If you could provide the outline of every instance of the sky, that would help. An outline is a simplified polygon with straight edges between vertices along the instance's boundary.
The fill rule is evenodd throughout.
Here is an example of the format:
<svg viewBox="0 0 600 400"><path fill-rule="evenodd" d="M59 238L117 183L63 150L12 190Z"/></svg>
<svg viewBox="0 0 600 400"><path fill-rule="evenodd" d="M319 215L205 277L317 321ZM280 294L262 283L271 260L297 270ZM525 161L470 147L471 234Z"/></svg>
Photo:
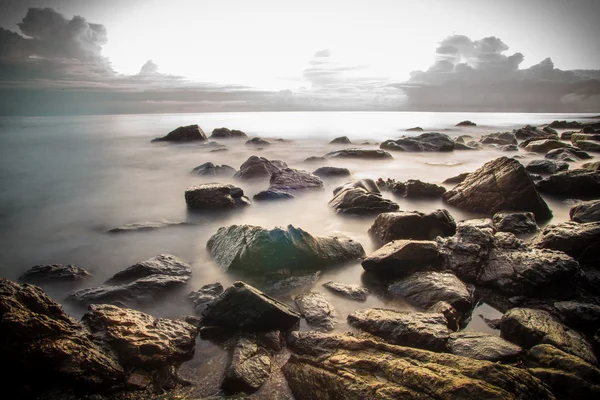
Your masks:
<svg viewBox="0 0 600 400"><path fill-rule="evenodd" d="M502 1L468 0L273 1L135 0L0 0L0 115L42 115L226 111L341 110L504 111L539 112L596 112L600 110L600 0L506 0Z"/></svg>

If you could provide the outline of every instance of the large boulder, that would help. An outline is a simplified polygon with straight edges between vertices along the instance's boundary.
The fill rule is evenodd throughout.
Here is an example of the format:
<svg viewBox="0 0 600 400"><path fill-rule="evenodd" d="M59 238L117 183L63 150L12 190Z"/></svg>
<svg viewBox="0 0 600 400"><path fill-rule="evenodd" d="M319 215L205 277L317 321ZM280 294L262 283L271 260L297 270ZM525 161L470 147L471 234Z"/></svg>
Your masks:
<svg viewBox="0 0 600 400"><path fill-rule="evenodd" d="M428 132L417 136L403 137L397 140L388 140L382 143L379 147L382 149L398 151L419 152L445 152L454 150L455 143L448 135L435 132Z"/></svg>
<svg viewBox="0 0 600 400"><path fill-rule="evenodd" d="M153 139L152 142L164 141L173 142L182 142L199 141L203 141L207 140L206 134L203 131L197 124L192 125L179 127L172 131L163 137Z"/></svg>
<svg viewBox="0 0 600 400"><path fill-rule="evenodd" d="M499 132L493 133L487 135L483 135L479 142L485 145L515 145L518 143L514 133L510 132Z"/></svg>
<svg viewBox="0 0 600 400"><path fill-rule="evenodd" d="M371 160L382 159L391 159L393 158L391 154L383 150L361 149L355 148L357 149L345 149L332 152L326 154L325 157L328 158L350 158Z"/></svg>
<svg viewBox="0 0 600 400"><path fill-rule="evenodd" d="M334 167L321 167L316 170L312 173L317 176L322 178L346 177L351 175L350 171L346 168Z"/></svg>
<svg viewBox="0 0 600 400"><path fill-rule="evenodd" d="M443 195L444 201L454 206L476 212L491 214L504 210L525 211L533 212L537 220L543 220L551 217L552 213L537 191L533 182L523 166L516 160L505 157L501 157L485 164L466 178L463 182Z"/></svg>
<svg viewBox="0 0 600 400"><path fill-rule="evenodd" d="M91 276L89 272L75 265L57 264L49 264L45 265L37 265L28 270L18 278L23 282L37 284L61 282L66 282L71 283L83 281Z"/></svg>
<svg viewBox="0 0 600 400"><path fill-rule="evenodd" d="M542 193L561 196L565 196L581 198L595 198L600 196L600 171L595 171L583 169L575 169L571 170L558 172L536 183L537 189Z"/></svg>
<svg viewBox="0 0 600 400"><path fill-rule="evenodd" d="M444 209L439 209L427 214L415 211L404 211L384 213L379 214L370 228L369 233L381 243L384 244L394 240L402 239L425 240L433 240L438 236L451 236L455 234L456 230L456 224L452 216Z"/></svg>
<svg viewBox="0 0 600 400"><path fill-rule="evenodd" d="M66 300L83 305L102 303L121 305L140 305L153 302L157 298L185 285L191 276L191 266L174 256L166 254L162 254L158 256L136 264L116 274L102 286L82 289L72 292Z"/></svg>
<svg viewBox="0 0 600 400"><path fill-rule="evenodd" d="M329 144L351 144L351 143L350 139L346 136L341 136L343 137L338 137L329 142L331 143Z"/></svg>
<svg viewBox="0 0 600 400"><path fill-rule="evenodd" d="M575 142L575 146L576 146L580 149L587 152L600 152L600 141L596 140L578 140ZM599 135L595 135L593 136L598 136L600 139L600 134Z"/></svg>
<svg viewBox="0 0 600 400"><path fill-rule="evenodd" d="M440 266L442 262L436 242L430 241L404 240L395 240L386 244L382 247L371 254L362 261L362 265L365 270L381 276L392 277L398 277L407 276L415 272L431 269L436 269Z"/></svg>
<svg viewBox="0 0 600 400"><path fill-rule="evenodd" d="M222 227L208 240L207 247L216 262L223 270L265 271L271 269L317 269L356 260L365 255L361 244L343 235L329 236L314 236L303 230L289 225L286 229L280 228L267 229L262 227L246 225L233 225L226 227Z"/></svg>
<svg viewBox="0 0 600 400"><path fill-rule="evenodd" d="M533 160L526 166L526 170L531 173L542 174L553 174L553 173L569 169L569 164L565 162L549 160L548 158L543 160Z"/></svg>
<svg viewBox="0 0 600 400"><path fill-rule="evenodd" d="M509 232L515 234L525 234L538 232L539 228L535 220L535 216L530 212L501 212L494 214L493 219L494 225L497 230L501 232Z"/></svg>
<svg viewBox="0 0 600 400"><path fill-rule="evenodd" d="M534 140L524 147L525 151L540 153L544 154L554 149L568 147L569 145L565 143L555 139L544 139L542 140Z"/></svg>
<svg viewBox="0 0 600 400"><path fill-rule="evenodd" d="M270 376L272 365L270 350L254 337L250 336L243 336L237 340L232 351L231 360L228 365L221 386L226 395L230 395L240 393L250 394L256 392Z"/></svg>
<svg viewBox="0 0 600 400"><path fill-rule="evenodd" d="M269 178L275 172L279 171L280 169L287 168L287 164L278 160L269 160L263 157L251 156L241 165L239 170L234 174L234 178L242 180Z"/></svg>
<svg viewBox="0 0 600 400"><path fill-rule="evenodd" d="M566 161L571 162L593 158L589 154L583 151L578 148L572 147L566 147L552 150L548 152L545 156L545 158L560 161Z"/></svg>
<svg viewBox="0 0 600 400"><path fill-rule="evenodd" d="M285 168L274 172L271 174L269 190L283 192L297 192L313 190L318 190L323 188L323 181L317 176L305 171L289 168Z"/></svg>
<svg viewBox="0 0 600 400"><path fill-rule="evenodd" d="M513 361L523 352L522 348L514 344L509 342L494 334L468 331L454 332L450 334L447 346L450 353L461 356L479 360L496 361Z"/></svg>
<svg viewBox="0 0 600 400"><path fill-rule="evenodd" d="M368 296L370 293L369 289L362 286L351 284L347 284L338 282L331 281L322 285L332 292L336 294L351 300L362 301L366 301Z"/></svg>
<svg viewBox="0 0 600 400"><path fill-rule="evenodd" d="M40 288L27 284L21 285L0 277L0 349L5 367L3 374L3 381L11 384L5 388L10 398L33 398L36 394L54 389L69 389L81 394L110 392L123 386L125 381L125 372L113 354L95 342L91 334L81 325L63 311L62 307L47 296Z"/></svg>
<svg viewBox="0 0 600 400"><path fill-rule="evenodd" d="M320 293L311 292L302 294L295 297L294 301L301 314L306 320L309 326L316 330L325 331L335 330L337 314L334 308L325 296Z"/></svg>
<svg viewBox="0 0 600 400"><path fill-rule="evenodd" d="M520 140L525 140L533 138L545 138L549 134L542 129L528 125L525 126L525 127L513 130L516 138Z"/></svg>
<svg viewBox="0 0 600 400"><path fill-rule="evenodd" d="M408 198L438 198L442 196L446 191L444 187L429 183L423 182L419 180L410 179L405 183L405 187L404 196Z"/></svg>
<svg viewBox="0 0 600 400"><path fill-rule="evenodd" d="M600 200L592 200L594 201L583 202L576 205L570 209L569 213L571 220L581 223L596 222L600 222Z"/></svg>
<svg viewBox="0 0 600 400"><path fill-rule="evenodd" d="M233 129L233 130L228 129L228 128L223 127L221 128L216 128L212 131L211 138L222 139L238 138L239 139L247 138L247 136L245 132L238 130Z"/></svg>
<svg viewBox="0 0 600 400"><path fill-rule="evenodd" d="M577 143L577 142L582 141L600 141L600 133L592 133L588 134L584 133L574 133L571 137L570 139L572 143L576 146L581 148ZM586 150L584 149L582 148L582 150Z"/></svg>
<svg viewBox="0 0 600 400"><path fill-rule="evenodd" d="M211 162L207 162L191 170L191 174L203 176L224 176L231 177L236 171L235 169L227 165L215 165Z"/></svg>
<svg viewBox="0 0 600 400"><path fill-rule="evenodd" d="M579 357L592 364L598 364L590 344L578 333L570 329L553 317L547 311L522 308L513 308L503 315L500 326L502 337L527 349L529 349L539 344L550 344L568 353Z"/></svg>
<svg viewBox="0 0 600 400"><path fill-rule="evenodd" d="M300 315L285 304L242 282L236 282L227 289L210 304L203 312L203 324L207 326L211 325L234 329L241 329L246 331L265 332L276 330L286 331L296 326L300 320Z"/></svg>
<svg viewBox="0 0 600 400"><path fill-rule="evenodd" d="M390 200L383 198L375 182L370 179L364 179L359 181L351 182L341 187L334 190L334 196L327 204L339 214L351 214L360 215L379 214L384 212L397 211L399 208L398 204Z"/></svg>
<svg viewBox="0 0 600 400"><path fill-rule="evenodd" d="M208 183L188 188L185 192L185 198L188 208L199 210L218 210L234 208L249 205L250 201L244 194L242 189L230 184Z"/></svg>
<svg viewBox="0 0 600 400"><path fill-rule="evenodd" d="M570 221L552 225L546 226L530 244L539 249L550 249L564 252L577 260L583 266L597 267L600 260L600 222L580 223Z"/></svg>
<svg viewBox="0 0 600 400"><path fill-rule="evenodd" d="M473 400L497 398L530 400L555 399L548 388L524 369L452 355L386 344L370 338L358 338L347 335L337 335L314 332L294 332L288 339L288 346L293 352L283 371L292 392L297 400L359 399L379 399L383 400L404 399L459 399Z"/></svg>
<svg viewBox="0 0 600 400"><path fill-rule="evenodd" d="M251 146L255 146L257 147L271 145L269 144L271 143L266 140L259 137L255 137L245 142L246 145Z"/></svg>

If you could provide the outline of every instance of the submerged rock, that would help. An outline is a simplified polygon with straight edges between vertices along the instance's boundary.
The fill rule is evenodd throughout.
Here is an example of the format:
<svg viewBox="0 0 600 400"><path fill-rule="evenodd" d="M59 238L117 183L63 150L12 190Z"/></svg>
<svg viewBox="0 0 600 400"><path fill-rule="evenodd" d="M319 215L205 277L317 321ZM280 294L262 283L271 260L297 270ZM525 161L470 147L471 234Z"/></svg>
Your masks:
<svg viewBox="0 0 600 400"><path fill-rule="evenodd" d="M270 145L270 142L259 137L255 137L245 142L246 145L259 146L263 146Z"/></svg>
<svg viewBox="0 0 600 400"><path fill-rule="evenodd" d="M305 159L304 162L325 162L327 159L324 157L312 156Z"/></svg>
<svg viewBox="0 0 600 400"><path fill-rule="evenodd" d="M456 126L476 126L477 124L469 120L464 120L466 121L462 121L456 124Z"/></svg>
<svg viewBox="0 0 600 400"><path fill-rule="evenodd" d="M238 130L233 129L233 130L228 129L228 128L223 127L221 128L216 128L212 131L211 138L225 139L236 138L240 139L244 138L248 138L245 132Z"/></svg>
<svg viewBox="0 0 600 400"><path fill-rule="evenodd" d="M600 200L592 200L594 201L583 202L578 204L570 209L569 213L571 220L581 223L596 222L600 222Z"/></svg>
<svg viewBox="0 0 600 400"><path fill-rule="evenodd" d="M274 299L253 287L242 282L236 282L214 300L202 313L204 324L208 326L213 325L235 329L258 332L267 332L275 330L287 331L299 323L300 315L285 304Z"/></svg>
<svg viewBox="0 0 600 400"><path fill-rule="evenodd" d="M522 348L501 338L496 335L487 333L466 331L454 332L449 335L448 346L448 352L457 355L479 360L496 361L511 361L516 359L522 352Z"/></svg>
<svg viewBox="0 0 600 400"><path fill-rule="evenodd" d="M328 153L324 156L327 158L346 158L367 159L371 160L378 159L391 159L393 158L391 154L383 150L359 149L344 149Z"/></svg>
<svg viewBox="0 0 600 400"><path fill-rule="evenodd" d="M274 172L271 174L269 190L272 191L287 192L289 193L313 190L319 190L323 188L323 181L317 176L305 171L289 168L285 168Z"/></svg>
<svg viewBox="0 0 600 400"><path fill-rule="evenodd" d="M512 130L518 140L525 140L535 138L544 138L548 137L548 133L541 129L534 127L530 125L526 125L525 127L518 129Z"/></svg>
<svg viewBox="0 0 600 400"><path fill-rule="evenodd" d="M351 143L350 139L346 136L342 136L334 139L329 143L332 144L351 144Z"/></svg>
<svg viewBox="0 0 600 400"><path fill-rule="evenodd" d="M299 274L295 274L290 276L282 271L276 271L273 275L268 278L266 282L268 286L265 290L266 294L281 296L290 294L290 293L302 288L310 288L317 282L320 276L320 271L305 273L299 272Z"/></svg>
<svg viewBox="0 0 600 400"><path fill-rule="evenodd" d="M365 301L370 293L369 289L362 286L337 282L330 281L322 285L332 292L351 300L361 301Z"/></svg>
<svg viewBox="0 0 600 400"><path fill-rule="evenodd" d="M408 198L433 198L440 197L446 192L445 188L434 184L428 183L423 182L419 180L415 180L411 179L405 183L405 189L404 196Z"/></svg>
<svg viewBox="0 0 600 400"><path fill-rule="evenodd" d="M523 167L517 160L501 157L487 163L476 171L470 174L463 182L443 195L444 201L451 205L471 211L492 214L504 210L527 211L533 212L537 220L543 220L551 217L552 213L537 191L533 182Z"/></svg>
<svg viewBox="0 0 600 400"><path fill-rule="evenodd" d="M498 132L482 136L479 142L486 145L490 145L491 144L504 146L505 145L515 145L518 143L514 133L510 132Z"/></svg>
<svg viewBox="0 0 600 400"><path fill-rule="evenodd" d="M498 212L493 217L493 221L497 230L501 232L509 232L515 234L524 234L537 232L539 228L535 220L534 214L530 212Z"/></svg>
<svg viewBox="0 0 600 400"><path fill-rule="evenodd" d="M355 260L365 255L361 244L343 235L317 237L289 224L286 229L280 228L268 229L256 226L244 225L232 225L227 227L222 227L208 241L207 248L219 266L225 270L236 270L261 271L286 268L295 269L317 269Z"/></svg>
<svg viewBox="0 0 600 400"><path fill-rule="evenodd" d="M236 171L235 169L227 165L215 165L211 162L207 162L195 168L190 172L193 174L203 176L226 176L231 177Z"/></svg>
<svg viewBox="0 0 600 400"><path fill-rule="evenodd" d="M344 177L349 176L351 175L350 171L346 168L332 167L321 167L314 171L313 170L313 174L322 178L331 177Z"/></svg>
<svg viewBox="0 0 600 400"><path fill-rule="evenodd" d="M269 190L262 191L254 195L253 199L257 201L285 200L290 199L295 199L296 197L292 194L288 192L284 191L268 189Z"/></svg>
<svg viewBox="0 0 600 400"><path fill-rule="evenodd" d="M370 228L369 233L377 239L380 243L384 244L394 240L402 239L425 240L433 240L438 236L450 236L455 234L456 230L456 223L446 209L439 209L427 214L414 211L410 212L406 211L383 213L379 214Z"/></svg>
<svg viewBox="0 0 600 400"><path fill-rule="evenodd" d="M470 173L462 173L458 175L453 177L448 178L441 183L452 184L458 184L464 181Z"/></svg>
<svg viewBox="0 0 600 400"><path fill-rule="evenodd" d="M23 282L38 284L57 282L78 282L88 278L92 275L87 271L75 265L57 264L49 264L47 265L37 265L28 270L22 275L18 279Z"/></svg>
<svg viewBox="0 0 600 400"><path fill-rule="evenodd" d="M403 137L397 140L388 140L383 142L379 147L382 149L398 151L419 152L445 152L454 150L455 143L448 135L435 132L428 132L417 136Z"/></svg>
<svg viewBox="0 0 600 400"><path fill-rule="evenodd" d="M553 159L559 161L568 161L570 162L593 158L589 154L577 148L571 147L555 149L548 152L544 157L548 159Z"/></svg>
<svg viewBox="0 0 600 400"><path fill-rule="evenodd" d="M288 168L286 163L276 160L269 160L263 157L251 156L241 165L239 170L233 175L235 179L245 180L265 178L269 177L276 172L283 168Z"/></svg>
<svg viewBox="0 0 600 400"><path fill-rule="evenodd" d="M334 196L327 204L339 214L350 214L361 215L378 214L384 212L395 211L399 209L399 205L390 200L383 198L375 182L369 179L364 179L359 181L351 182L339 188L334 191Z"/></svg>
<svg viewBox="0 0 600 400"><path fill-rule="evenodd" d="M108 233L122 233L140 231L146 231L153 230L170 227L183 226L191 226L195 225L195 223L183 221L156 220L158 221L143 222L139 222L127 224L114 228L112 228L106 231Z"/></svg>
<svg viewBox="0 0 600 400"><path fill-rule="evenodd" d="M575 145L579 148L584 151L591 152L600 152L600 141L596 140L576 140ZM593 136L598 136L600 139L600 135L595 135Z"/></svg>
<svg viewBox="0 0 600 400"><path fill-rule="evenodd" d="M547 194L583 198L594 198L600 196L600 171L595 171L583 169L574 169L572 170L558 172L543 180L536 184L538 191Z"/></svg>
<svg viewBox="0 0 600 400"><path fill-rule="evenodd" d="M211 303L223 292L224 288L220 283L216 282L216 283L205 285L196 291L190 292L188 295L188 299L193 303L194 309L197 315L201 315L201 313L205 310L207 306Z"/></svg>
<svg viewBox="0 0 600 400"><path fill-rule="evenodd" d="M231 360L227 367L221 387L227 395L239 393L251 394L258 390L270 376L272 365L270 352L260 341L253 337L246 336L238 339L232 351Z"/></svg>
<svg viewBox="0 0 600 400"><path fill-rule="evenodd" d="M301 314L306 320L309 326L317 330L324 331L330 331L335 329L337 314L335 310L331 304L323 294L311 292L302 294L295 297L294 301Z"/></svg>
<svg viewBox="0 0 600 400"><path fill-rule="evenodd" d="M565 162L549 160L548 158L543 160L533 160L526 166L526 170L531 173L546 174L552 174L557 172L569 169L569 164Z"/></svg>
<svg viewBox="0 0 600 400"><path fill-rule="evenodd" d="M544 228L532 242L531 245L539 249L550 249L564 252L577 260L583 266L597 266L600 261L600 222L580 223L570 221L553 225L549 225Z"/></svg>
<svg viewBox="0 0 600 400"><path fill-rule="evenodd" d="M542 139L538 140L534 140L527 144L524 148L526 151L540 153L544 154L550 151L555 149L569 147L569 145L556 139Z"/></svg>
<svg viewBox="0 0 600 400"><path fill-rule="evenodd" d="M152 142L162 141L177 142L203 141L207 140L206 134L203 131L197 124L192 125L179 127L172 131L163 137L153 139Z"/></svg>
<svg viewBox="0 0 600 400"><path fill-rule="evenodd" d="M212 210L236 208L242 206L250 205L250 200L245 196L241 188L229 184L207 183L186 189L185 194L185 198L188 208L199 210Z"/></svg>
<svg viewBox="0 0 600 400"><path fill-rule="evenodd" d="M430 269L435 269L441 265L441 260L436 242L430 241L404 240L395 240L388 243L365 258L362 263L363 268L367 271L380 275L393 277L396 276L407 276L415 272Z"/></svg>

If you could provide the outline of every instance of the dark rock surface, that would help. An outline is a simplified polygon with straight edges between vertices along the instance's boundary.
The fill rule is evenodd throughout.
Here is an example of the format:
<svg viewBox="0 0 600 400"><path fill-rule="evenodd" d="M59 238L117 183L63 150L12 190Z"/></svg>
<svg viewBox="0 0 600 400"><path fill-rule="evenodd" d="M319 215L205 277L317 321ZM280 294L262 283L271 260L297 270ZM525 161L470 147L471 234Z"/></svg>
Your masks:
<svg viewBox="0 0 600 400"><path fill-rule="evenodd" d="M335 329L337 314L334 308L324 295L320 293L311 292L302 294L295 297L294 301L299 310L301 315L305 318L309 326L314 329L321 331L330 331Z"/></svg>
<svg viewBox="0 0 600 400"><path fill-rule="evenodd" d="M346 136L341 136L343 137L338 137L329 142L331 143L329 144L351 144L351 143L350 139Z"/></svg>
<svg viewBox="0 0 600 400"><path fill-rule="evenodd" d="M569 147L569 145L565 143L555 139L544 139L542 140L536 140L531 142L524 147L525 151L540 153L544 154L552 150L560 148Z"/></svg>
<svg viewBox="0 0 600 400"><path fill-rule="evenodd" d="M576 147L577 147L584 151L589 152L600 152L600 141L596 140L578 140L574 143ZM600 134L598 135L593 135L599 137L600 139Z"/></svg>
<svg viewBox="0 0 600 400"><path fill-rule="evenodd" d="M600 261L600 222L580 223L570 221L553 225L549 225L544 228L532 242L531 245L539 249L550 249L564 252L577 260L583 266L597 266Z"/></svg>
<svg viewBox="0 0 600 400"><path fill-rule="evenodd" d="M350 171L346 168L334 167L321 167L314 171L313 170L313 174L322 178L333 177L346 177L351 175Z"/></svg>
<svg viewBox="0 0 600 400"><path fill-rule="evenodd" d="M245 336L238 339L232 351L231 360L227 367L223 381L221 386L224 392L229 395L239 393L250 394L256 392L264 383L270 375L272 367L271 352L260 341L253 337L249 336Z"/></svg>
<svg viewBox="0 0 600 400"><path fill-rule="evenodd" d="M196 224L192 222L182 221L159 220L155 221L143 222L138 222L127 224L114 228L112 228L106 231L108 233L121 233L141 231L146 231L153 230L170 227L183 226L192 226Z"/></svg>
<svg viewBox="0 0 600 400"><path fill-rule="evenodd" d="M314 285L318 280L320 276L320 271L307 273L303 271L290 275L280 270L267 278L266 282L268 286L265 288L265 292L270 295L275 295L280 297L286 295L291 294L291 292L297 292L298 289L304 288L308 289Z"/></svg>
<svg viewBox="0 0 600 400"><path fill-rule="evenodd" d="M600 161L595 161L597 162L592 162L586 163L581 166L583 167L581 168L590 170L599 171L600 169Z"/></svg>
<svg viewBox="0 0 600 400"><path fill-rule="evenodd" d="M325 162L327 159L324 157L323 157L312 156L305 159L304 162Z"/></svg>
<svg viewBox="0 0 600 400"><path fill-rule="evenodd" d="M415 131L419 132L423 131L423 128L416 126L418 127L415 127L411 128L405 130L407 131Z"/></svg>
<svg viewBox="0 0 600 400"><path fill-rule="evenodd" d="M339 214L350 214L361 215L378 214L384 212L397 211L399 208L398 204L390 200L383 198L375 182L369 179L364 179L359 181L351 182L339 188L334 191L334 196L327 204Z"/></svg>
<svg viewBox="0 0 600 400"><path fill-rule="evenodd" d="M153 139L152 142L164 141L173 142L182 142L199 141L203 141L207 140L206 134L203 131L196 123L195 125L183 126L177 128L169 133L163 137Z"/></svg>
<svg viewBox="0 0 600 400"><path fill-rule="evenodd" d="M350 158L371 160L380 159L391 159L393 158L391 154L383 150L359 149L344 149L328 153L324 156L327 158Z"/></svg>
<svg viewBox="0 0 600 400"><path fill-rule="evenodd" d="M364 256L364 251L361 244L345 236L314 236L303 230L290 225L285 229L281 228L267 229L262 227L246 225L232 225L227 227L222 227L208 241L207 248L219 266L225 270L263 271L282 268L299 269L316 269L352 261Z"/></svg>
<svg viewBox="0 0 600 400"><path fill-rule="evenodd" d="M379 275L392 277L397 276L407 276L415 272L431 269L436 269L442 262L436 242L430 241L404 240L395 240L385 245L371 254L363 260L362 265L365 270Z"/></svg>
<svg viewBox="0 0 600 400"><path fill-rule="evenodd" d="M297 197L292 194L286 191L267 189L269 190L262 191L254 195L253 199L257 201L263 201L280 200L293 199Z"/></svg>
<svg viewBox="0 0 600 400"><path fill-rule="evenodd" d="M447 178L447 179L443 181L443 183L450 184L458 184L464 181L470 173L462 173L458 175L453 177Z"/></svg>
<svg viewBox="0 0 600 400"><path fill-rule="evenodd" d="M591 201L583 202L576 205L570 209L569 214L571 220L581 223L596 222L600 222L600 200L593 200Z"/></svg>
<svg viewBox="0 0 600 400"><path fill-rule="evenodd" d="M522 351L522 348L499 337L493 334L487 333L467 331L462 331L449 334L448 347L448 353L479 360L495 361L514 361Z"/></svg>
<svg viewBox="0 0 600 400"><path fill-rule="evenodd" d="M529 211L534 213L537 220L543 220L552 216L550 209L538 193L534 184L522 165L518 161L506 157L502 157L487 163L476 171L470 174L463 182L443 195L444 201L451 205L471 211L492 214L502 210Z"/></svg>
<svg viewBox="0 0 600 400"><path fill-rule="evenodd" d="M188 299L193 303L194 309L197 315L201 315L201 314L212 301L213 301L223 292L224 288L220 283L216 282L217 283L209 284L205 285L196 291L193 291L188 294Z"/></svg>
<svg viewBox="0 0 600 400"><path fill-rule="evenodd" d="M585 133L574 133L571 137L570 139L574 146L579 147L583 150L585 150L577 144L577 142L582 141L600 141L600 133L593 133L589 134Z"/></svg>
<svg viewBox="0 0 600 400"><path fill-rule="evenodd" d="M573 169L573 170L558 172L539 182L536 185L539 191L546 194L583 198L592 198L600 196L600 171L595 171L584 169Z"/></svg>
<svg viewBox="0 0 600 400"><path fill-rule="evenodd" d="M247 136L245 132L238 130L233 129L233 130L228 129L228 128L223 127L221 128L216 128L212 131L211 138L225 139L236 138L240 139L247 138Z"/></svg>
<svg viewBox="0 0 600 400"><path fill-rule="evenodd" d="M577 148L571 147L567 148L555 149L548 152L545 156L545 158L560 161L566 161L571 162L593 158L589 154Z"/></svg>
<svg viewBox="0 0 600 400"><path fill-rule="evenodd" d="M584 332L595 333L600 327L600 305L592 303L586 303L575 301L561 301L553 304L555 310L561 320L569 326Z"/></svg>
<svg viewBox="0 0 600 400"><path fill-rule="evenodd" d="M466 121L462 121L456 124L456 126L476 126L477 124L469 120L464 120Z"/></svg>
<svg viewBox="0 0 600 400"><path fill-rule="evenodd" d="M20 281L28 283L39 284L57 282L78 282L88 278L92 275L87 271L75 265L57 264L50 264L46 265L37 265L28 270L18 278Z"/></svg>
<svg viewBox="0 0 600 400"><path fill-rule="evenodd" d="M552 174L561 171L569 169L569 164L565 162L549 160L548 158L543 160L533 160L526 166L526 170L531 173L544 174Z"/></svg>
<svg viewBox="0 0 600 400"><path fill-rule="evenodd" d="M246 145L257 146L264 146L271 145L269 144L271 143L266 140L259 137L255 137L245 142Z"/></svg>
<svg viewBox="0 0 600 400"><path fill-rule="evenodd" d="M338 282L331 281L322 285L332 292L336 294L351 300L361 301L365 301L370 293L369 289L362 286L351 284L347 284Z"/></svg>
<svg viewBox="0 0 600 400"><path fill-rule="evenodd" d="M501 232L509 232L515 234L524 234L537 232L539 228L535 220L534 214L530 212L498 212L493 217L493 221L497 230Z"/></svg>
<svg viewBox="0 0 600 400"><path fill-rule="evenodd" d="M403 137L397 140L387 140L380 145L381 149L398 151L419 152L445 152L454 150L454 141L446 134L434 132L428 132L417 136Z"/></svg>
<svg viewBox="0 0 600 400"><path fill-rule="evenodd" d="M581 123L577 121L555 120L548 124L548 127L556 129L579 129L583 126L582 125Z"/></svg>
<svg viewBox="0 0 600 400"><path fill-rule="evenodd" d="M381 243L384 244L394 240L403 239L426 240L433 240L438 236L450 236L455 234L456 230L456 224L452 216L444 209L439 209L427 214L414 211L404 211L384 213L379 214L370 228L368 232Z"/></svg>
<svg viewBox="0 0 600 400"><path fill-rule="evenodd" d="M269 178L275 172L287 167L286 163L276 160L269 160L263 157L251 156L241 165L239 170L234 174L234 178L242 180L258 179L263 178Z"/></svg>
<svg viewBox="0 0 600 400"><path fill-rule="evenodd" d="M195 168L190 172L193 174L203 176L224 176L231 177L236 171L235 169L227 165L215 165L211 162L207 162Z"/></svg>
<svg viewBox="0 0 600 400"><path fill-rule="evenodd" d="M440 197L446 192L446 188L433 184L424 182L417 180L409 179L405 184L405 197L410 198L433 198Z"/></svg>
<svg viewBox="0 0 600 400"><path fill-rule="evenodd" d="M483 135L479 142L485 145L489 145L491 144L504 146L505 145L515 145L518 143L514 133L510 132L499 132L493 133L487 135Z"/></svg>
<svg viewBox="0 0 600 400"><path fill-rule="evenodd" d="M285 168L274 172L271 174L269 190L274 191L286 192L290 193L314 190L319 190L323 188L323 181L318 177L306 171L289 168Z"/></svg>
<svg viewBox="0 0 600 400"><path fill-rule="evenodd" d="M521 140L525 140L533 138L544 138L548 136L548 133L538 128L528 125L522 128L514 130L513 131L517 139Z"/></svg>
<svg viewBox="0 0 600 400"><path fill-rule="evenodd" d="M250 200L245 196L242 189L230 184L208 183L188 188L185 192L185 198L188 208L199 210L214 210L236 208L242 206L250 205Z"/></svg>

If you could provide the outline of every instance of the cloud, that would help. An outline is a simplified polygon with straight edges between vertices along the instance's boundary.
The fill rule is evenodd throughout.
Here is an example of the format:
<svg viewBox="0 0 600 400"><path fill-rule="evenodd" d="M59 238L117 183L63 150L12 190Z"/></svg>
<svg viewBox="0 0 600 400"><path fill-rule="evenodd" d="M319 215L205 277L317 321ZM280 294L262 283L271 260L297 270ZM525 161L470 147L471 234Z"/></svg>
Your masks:
<svg viewBox="0 0 600 400"><path fill-rule="evenodd" d="M316 52L313 57L316 58L323 58L330 57L331 55L331 50L329 49L325 49Z"/></svg>
<svg viewBox="0 0 600 400"><path fill-rule="evenodd" d="M425 71L414 71L407 82L392 85L406 92L408 109L431 110L455 110L466 111L471 110L552 112L576 112L597 111L597 101L587 101L600 95L600 71L563 71L556 68L550 57L526 69L519 68L524 59L524 55L520 53L506 54L510 48L498 37L488 37L478 40L473 40L463 35L452 35L441 41L436 51L436 61Z"/></svg>

